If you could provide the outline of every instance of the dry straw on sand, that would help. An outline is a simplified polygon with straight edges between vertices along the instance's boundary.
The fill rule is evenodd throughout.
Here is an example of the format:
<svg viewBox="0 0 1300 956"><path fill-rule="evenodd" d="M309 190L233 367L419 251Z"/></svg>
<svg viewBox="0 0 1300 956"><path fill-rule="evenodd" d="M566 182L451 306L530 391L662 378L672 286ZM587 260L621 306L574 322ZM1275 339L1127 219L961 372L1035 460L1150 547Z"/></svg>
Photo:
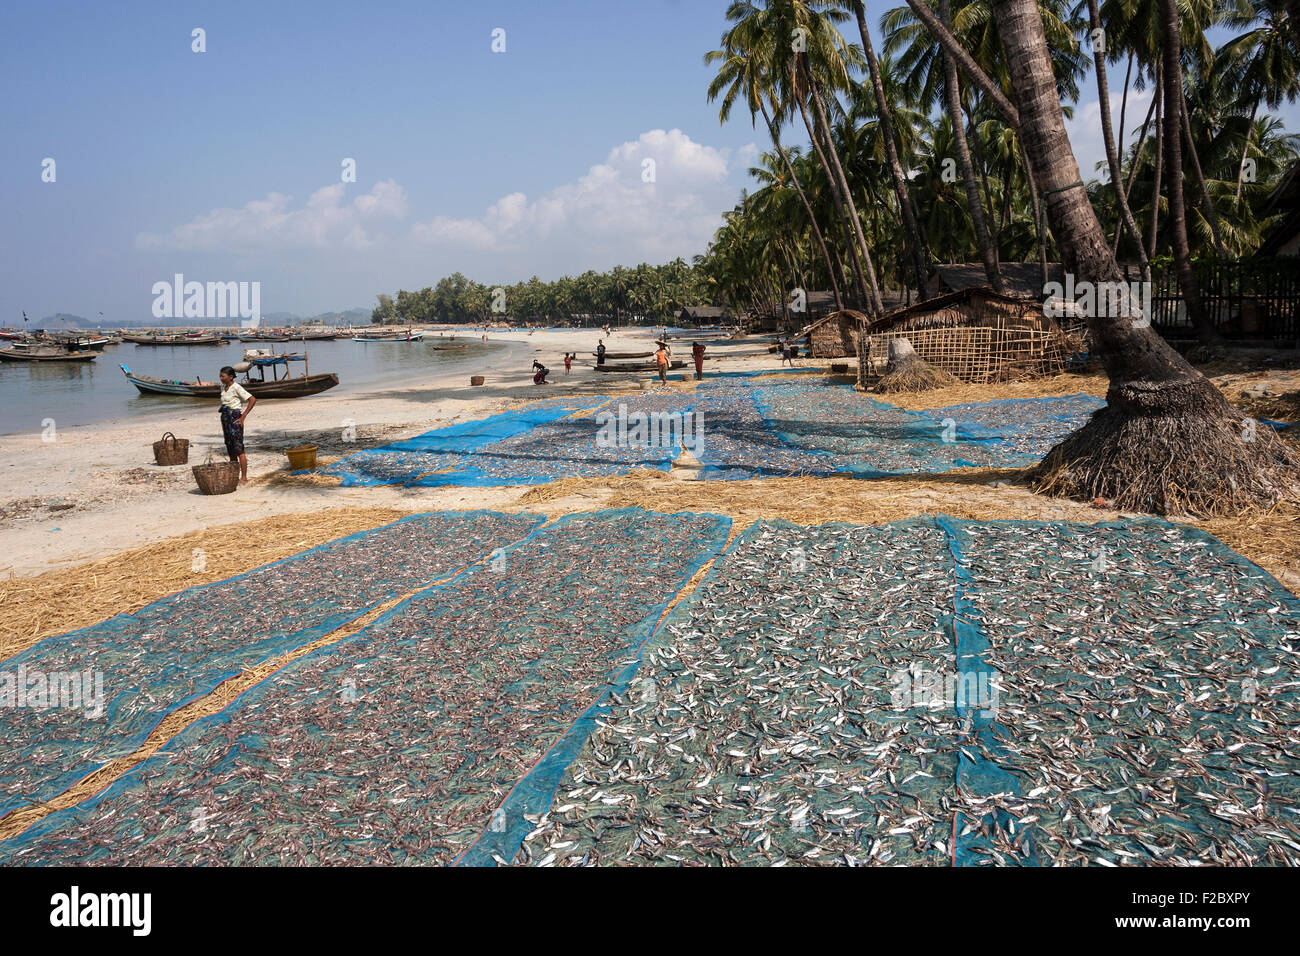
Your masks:
<svg viewBox="0 0 1300 956"><path fill-rule="evenodd" d="M38 576L0 582L0 661L27 648L46 637L94 624L116 614L132 612L163 597L191 587L221 580L350 534L394 521L410 513L391 509L350 509L269 517L256 521L208 528L116 554L72 568L51 571ZM195 549L202 549L204 570L195 572Z"/></svg>

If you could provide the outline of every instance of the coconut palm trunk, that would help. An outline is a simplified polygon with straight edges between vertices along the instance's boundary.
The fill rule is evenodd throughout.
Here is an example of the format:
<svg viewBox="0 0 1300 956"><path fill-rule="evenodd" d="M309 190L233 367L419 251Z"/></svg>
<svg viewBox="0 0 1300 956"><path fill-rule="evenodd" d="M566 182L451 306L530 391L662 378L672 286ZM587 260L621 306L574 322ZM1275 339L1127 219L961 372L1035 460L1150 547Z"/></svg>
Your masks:
<svg viewBox="0 0 1300 956"><path fill-rule="evenodd" d="M1158 95L1153 95L1151 104L1143 123L1137 144L1134 151L1134 157L1123 190L1126 203L1132 192L1132 188L1141 165L1140 158L1148 135L1149 129L1155 110L1160 98ZM1117 223L1111 251L1118 257L1118 249L1122 231L1122 225ZM1142 246L1142 239L1136 238L1135 244ZM1145 258L1145 246L1139 254Z"/></svg>
<svg viewBox="0 0 1300 956"><path fill-rule="evenodd" d="M957 65L954 59L945 52L943 56L945 76L944 86L945 104L953 129L954 142L963 179L969 209L984 270L990 284L998 293L1006 291L989 234L965 130ZM942 23L951 33L950 0L940 0L939 13Z"/></svg>
<svg viewBox="0 0 1300 956"><path fill-rule="evenodd" d="M875 314L882 314L884 309L873 261L853 196L832 137L830 123L820 94L819 85L815 78L810 77L809 92L815 119L825 138L827 152L833 168L832 175L838 179L846 210L853 234L858 243L870 294L869 303Z"/></svg>
<svg viewBox="0 0 1300 956"><path fill-rule="evenodd" d="M809 116L802 96L796 96L795 99L810 140L822 168L826 175L831 191L831 204L846 236L854 281L857 287L855 291L863 308L869 308L870 298L867 292L864 277L864 269L857 244L852 240L849 227L846 221L848 215L839 183L832 170L824 147L813 122Z"/></svg>
<svg viewBox="0 0 1300 956"><path fill-rule="evenodd" d="M1143 281L1151 282L1150 262L1142 246L1142 237L1129 205L1123 185L1123 180L1118 151L1110 115L1108 82L1103 41L1101 48L1094 43L1093 53L1099 97L1101 124L1110 175L1122 223L1132 237L1138 251ZM1101 25L1098 0L1087 0L1091 25L1095 36Z"/></svg>
<svg viewBox="0 0 1300 956"><path fill-rule="evenodd" d="M1191 259L1187 228L1181 141L1181 117L1183 110L1183 93L1181 63L1181 25L1176 0L1160 0L1164 28L1162 73L1164 146L1167 166L1170 238L1184 306L1202 343L1214 343L1220 338L1204 307Z"/></svg>
<svg viewBox="0 0 1300 956"><path fill-rule="evenodd" d="M856 2L853 6L867 62L886 151L886 156L892 175L894 192L902 215L914 280L917 284L918 295L923 297L928 280L929 264L929 253L923 241L911 200L906 177L897 151L892 111L884 89L882 74L871 41L865 17L865 2Z"/></svg>
<svg viewBox="0 0 1300 956"><path fill-rule="evenodd" d="M1159 222L1160 202L1164 164L1164 133L1163 112L1164 104L1162 71L1158 68L1155 72L1156 88L1154 94L1156 112L1154 120L1155 126L1152 201L1148 238L1148 256L1154 258L1157 246Z"/></svg>
<svg viewBox="0 0 1300 956"><path fill-rule="evenodd" d="M1181 96L1180 122L1184 145L1191 160L1200 196L1200 202L1210 226L1213 244L1218 255L1226 258L1226 252L1222 240L1217 212L1207 185L1193 136L1190 120L1190 112L1185 93L1180 82L1179 89Z"/></svg>
<svg viewBox="0 0 1300 956"><path fill-rule="evenodd" d="M1089 320L1093 341L1111 379L1106 404L1085 426L1052 449L1033 474L1038 488L1085 498L1105 497L1117 508L1169 513L1224 514L1299 493L1300 457L1268 429L1252 429L1216 388L1151 329L1147 317L1095 309ZM1048 217L1065 267L1083 282L1118 283L1120 272L1082 181L1066 130L1037 0L991 0L1017 105L1011 114L1042 192ZM946 48L957 41L936 32Z"/></svg>
<svg viewBox="0 0 1300 956"><path fill-rule="evenodd" d="M1250 121L1244 138L1241 161L1238 170L1236 188L1234 196L1234 200L1240 200L1244 177L1245 164L1248 157L1251 136L1253 132L1260 98L1256 96L1253 100L1250 116Z"/></svg>
<svg viewBox="0 0 1300 956"><path fill-rule="evenodd" d="M827 267L829 279L836 304L837 310L842 311L844 307L841 291L832 267L830 255L812 207L785 150L780 141L779 130L766 109L766 104L760 101L760 109L767 125L775 148L780 156L809 219L810 227Z"/></svg>

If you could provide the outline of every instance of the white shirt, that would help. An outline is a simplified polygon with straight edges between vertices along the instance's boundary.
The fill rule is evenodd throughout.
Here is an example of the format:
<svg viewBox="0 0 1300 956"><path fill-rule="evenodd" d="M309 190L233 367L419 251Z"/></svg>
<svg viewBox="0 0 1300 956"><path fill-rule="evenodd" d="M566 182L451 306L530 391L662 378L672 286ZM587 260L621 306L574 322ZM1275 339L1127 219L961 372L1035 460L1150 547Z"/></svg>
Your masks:
<svg viewBox="0 0 1300 956"><path fill-rule="evenodd" d="M231 385L222 389L220 402L223 407L235 409L242 414L248 401L253 396L237 382L232 382Z"/></svg>

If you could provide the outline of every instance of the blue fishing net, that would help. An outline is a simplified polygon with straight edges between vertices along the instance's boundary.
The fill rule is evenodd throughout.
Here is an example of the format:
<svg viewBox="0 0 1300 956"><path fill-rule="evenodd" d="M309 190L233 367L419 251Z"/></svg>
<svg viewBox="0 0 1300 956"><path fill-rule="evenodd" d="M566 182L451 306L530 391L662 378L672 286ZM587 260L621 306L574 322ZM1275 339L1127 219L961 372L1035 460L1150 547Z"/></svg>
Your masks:
<svg viewBox="0 0 1300 956"><path fill-rule="evenodd" d="M465 457L449 471L420 477L408 483L416 486L541 484L571 477L619 476L635 469L669 470L674 460L682 453L689 413L697 401L691 394L672 393L622 396L605 402L592 414L543 423L527 431L483 447ZM645 424L644 434L636 429L639 424ZM621 433L618 426L620 420L625 423Z"/></svg>
<svg viewBox="0 0 1300 956"><path fill-rule="evenodd" d="M1040 459L1051 447L1084 423L1104 402L1086 395L970 404L918 412L897 408L808 370L795 369L783 374L768 372L721 373L699 384L695 395L679 393L560 399L538 403L529 408L426 433L414 439L354 454L324 470L342 476L344 485L403 483L410 486L542 484L570 477L616 476L638 469L669 470L685 445L678 438L646 447L620 442L612 446L599 440L601 416L614 414L679 417L695 411L703 442L685 442L704 466L699 476L706 480L730 480L778 476L839 474L862 477L945 472L955 468L1020 466Z"/></svg>
<svg viewBox="0 0 1300 956"><path fill-rule="evenodd" d="M1026 464L1041 460L1052 447L1085 424L1094 412L1105 406L1105 400L1093 396L1080 394L1068 396L1021 399L1009 399L977 403L969 403L922 411L921 414L941 424L951 423L951 430L957 440L979 442L1001 456L1007 465Z"/></svg>
<svg viewBox="0 0 1300 956"><path fill-rule="evenodd" d="M729 519L707 515L665 515L629 510L569 516L498 552L494 558L400 604L354 635L300 659L238 698L222 713L191 725L155 756L79 807L57 813L0 847L4 863L307 863L449 863L485 832L480 851L510 854L550 798L551 777L537 763L556 746L579 746L597 708L653 629L666 602L727 540Z"/></svg>
<svg viewBox="0 0 1300 956"><path fill-rule="evenodd" d="M579 411L595 409L603 402L604 398L567 397L538 401L524 408L433 430L412 439L358 452L326 468L323 473L342 476L343 487L407 483L429 473L462 467L468 455Z"/></svg>
<svg viewBox="0 0 1300 956"><path fill-rule="evenodd" d="M745 533L645 650L645 662L561 780L552 809L526 838L514 862L547 865L607 863L842 863L1295 865L1300 859L1293 661L1300 632L1300 603L1264 572L1203 532L1153 519L1084 525L1021 522L966 523L941 516L874 529L759 523Z"/></svg>
<svg viewBox="0 0 1300 956"><path fill-rule="evenodd" d="M344 486L401 483L410 486L488 486L547 483L568 477L617 476L639 468L667 471L682 452L688 413L696 403L693 394L637 394L613 399L600 396L540 403L523 410L426 433L414 439L358 453L330 466L324 473L342 475ZM606 441L609 432L601 427L607 418L621 416L653 422L656 431L644 441L623 440L633 429Z"/></svg>
<svg viewBox="0 0 1300 956"><path fill-rule="evenodd" d="M744 532L644 650L645 660L559 783L554 804L522 845L515 863L761 864L861 862L947 865L952 821L945 804L955 793L958 716L921 700L897 699L902 677L950 670L954 654L948 628L954 592L951 556L933 519L920 518L880 528L831 525L807 528L780 521L759 521Z"/></svg>
<svg viewBox="0 0 1300 956"><path fill-rule="evenodd" d="M970 586L964 590L985 638L987 659L1001 671L1004 688L996 725L969 749L1019 780L1014 791L999 798L1000 814L989 814L987 805L963 808L978 863L1214 864L1295 863L1300 859L1300 788L1293 736L1300 714L1293 674L1296 642L1300 637L1300 602L1263 571L1202 531L1151 519L1089 525L1024 522L950 522L955 552ZM1015 819L1029 840L1013 838Z"/></svg>
<svg viewBox="0 0 1300 956"><path fill-rule="evenodd" d="M480 512L446 512L412 517L335 541L227 580L183 591L131 613L64 635L48 638L0 664L0 679L26 689L46 686L52 675L97 674L102 690L102 709L84 698L77 706L35 706L28 692L28 706L0 707L0 815L28 803L50 799L109 760L131 754L166 715L248 667L312 641L382 602L451 573L524 535L539 523L540 518Z"/></svg>
<svg viewBox="0 0 1300 956"><path fill-rule="evenodd" d="M704 436L703 447L694 454L704 467L699 475L702 480L725 480L809 474L826 474L833 470L832 463L824 454L792 447L768 427L756 400L756 392L751 383L739 378L704 381L698 388L697 412L701 415Z"/></svg>

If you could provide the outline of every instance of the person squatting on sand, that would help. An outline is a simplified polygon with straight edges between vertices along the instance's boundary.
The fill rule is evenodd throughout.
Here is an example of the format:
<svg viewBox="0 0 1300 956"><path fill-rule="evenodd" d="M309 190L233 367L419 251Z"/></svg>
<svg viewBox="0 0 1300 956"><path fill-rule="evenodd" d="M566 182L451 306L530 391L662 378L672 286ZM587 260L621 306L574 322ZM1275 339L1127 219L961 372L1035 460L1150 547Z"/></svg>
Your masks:
<svg viewBox="0 0 1300 956"><path fill-rule="evenodd" d="M533 365L534 372L533 385L546 384L550 384L546 381L546 377L549 373L549 370L537 360L534 360Z"/></svg>
<svg viewBox="0 0 1300 956"><path fill-rule="evenodd" d="M230 366L225 366L220 371L219 376L222 387L220 399L220 414L223 436L227 452L232 461L238 460L240 467L240 484L247 484L247 462L244 443L244 425L247 417L256 403L256 398L235 381L235 370Z"/></svg>

